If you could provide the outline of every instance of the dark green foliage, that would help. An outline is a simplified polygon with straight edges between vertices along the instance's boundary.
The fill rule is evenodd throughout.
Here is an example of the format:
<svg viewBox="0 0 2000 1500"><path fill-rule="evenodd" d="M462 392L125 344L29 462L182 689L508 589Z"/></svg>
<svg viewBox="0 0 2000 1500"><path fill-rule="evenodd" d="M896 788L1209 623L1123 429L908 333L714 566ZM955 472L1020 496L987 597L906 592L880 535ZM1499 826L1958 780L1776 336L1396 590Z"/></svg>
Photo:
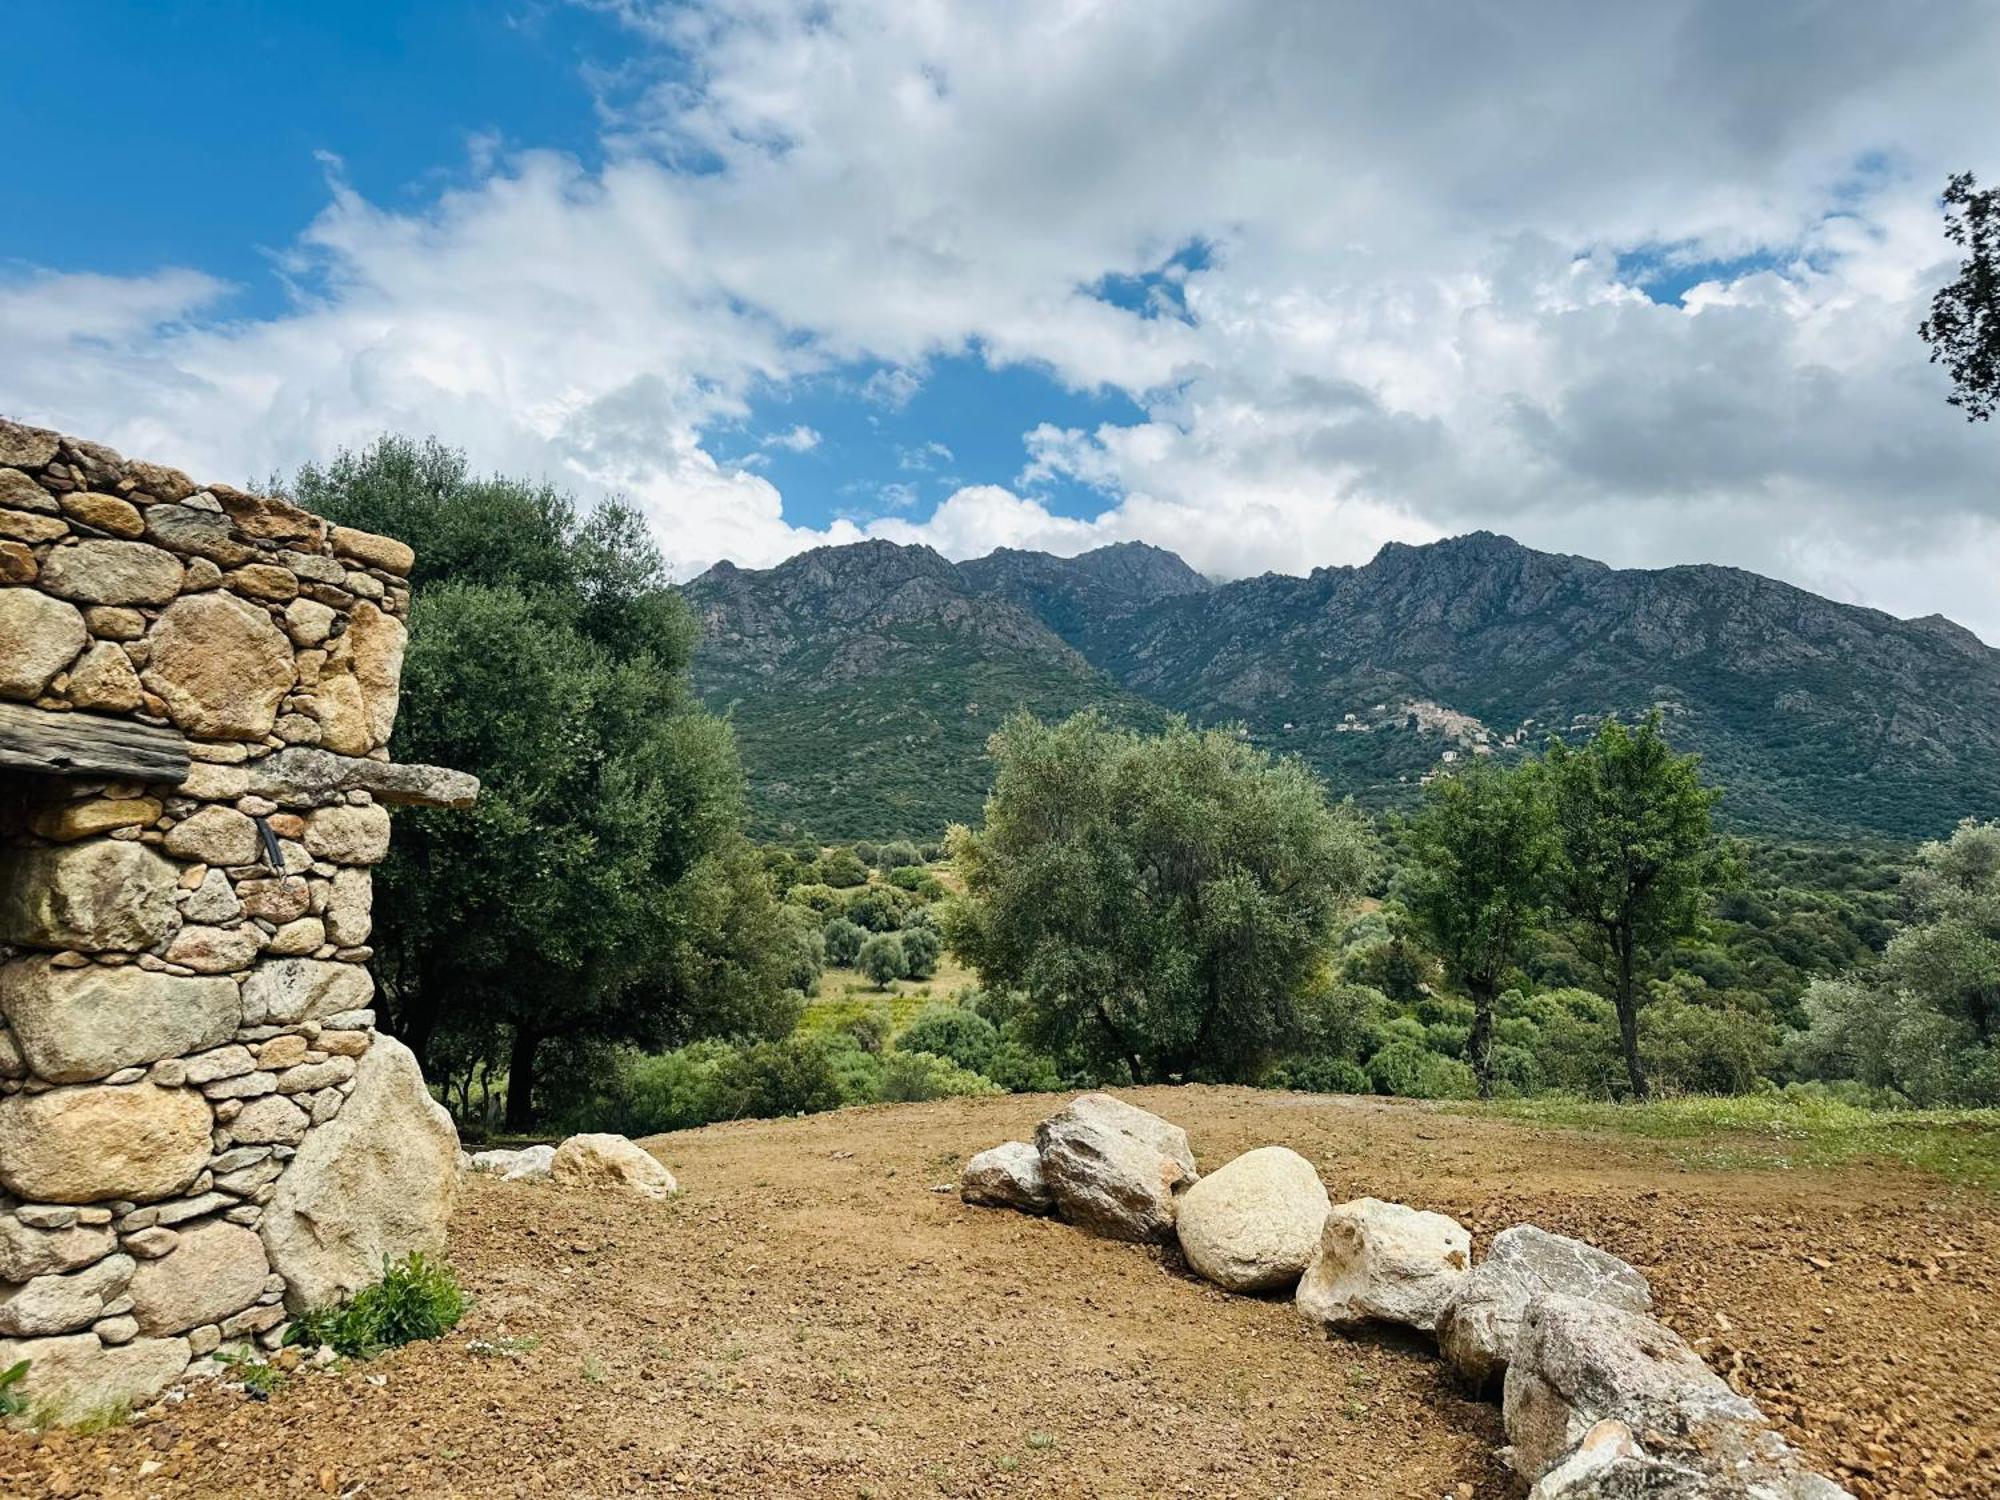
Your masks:
<svg viewBox="0 0 2000 1500"><path fill-rule="evenodd" d="M382 1280L333 1307L312 1310L295 1319L286 1332L286 1343L309 1348L325 1345L346 1357L369 1358L412 1342L438 1338L456 1326L469 1305L450 1267L414 1252L394 1265L384 1259Z"/></svg>
<svg viewBox="0 0 2000 1500"><path fill-rule="evenodd" d="M780 1041L765 1041L730 1053L721 1062L714 1077L713 1119L758 1118L825 1111L844 1102L826 1045L816 1038L793 1036Z"/></svg>
<svg viewBox="0 0 2000 1500"><path fill-rule="evenodd" d="M868 869L852 848L837 847L828 850L819 860L819 878L822 883L836 889L847 889L863 885L868 880Z"/></svg>
<svg viewBox="0 0 2000 1500"><path fill-rule="evenodd" d="M1769 1021L1732 1006L1706 1004L1670 993L1653 1000L1641 1015L1640 1052L1650 1083L1667 1093L1734 1094L1751 1092L1773 1069L1778 1057L1777 1033Z"/></svg>
<svg viewBox="0 0 2000 1500"><path fill-rule="evenodd" d="M987 1073L1000 1041L999 1032L991 1023L974 1011L955 1005L934 1005L919 1013L895 1040L898 1051L928 1053L943 1057L972 1072Z"/></svg>
<svg viewBox="0 0 2000 1500"><path fill-rule="evenodd" d="M1951 176L1942 196L1947 240L1966 252L1957 280L1936 292L1928 318L1920 325L1919 335L1932 346L1931 362L1945 364L1953 380L1953 390L1946 400L1965 411L1968 421L1989 420L2000 401L2000 190L1978 190L1972 172Z"/></svg>
<svg viewBox="0 0 2000 1500"><path fill-rule="evenodd" d="M967 894L947 905L946 936L987 985L1019 992L1026 1039L1056 1056L1076 1055L1097 1069L1123 1064L1141 1082L1180 1076L1253 1077L1297 1029L1297 1001L1326 955L1334 919L1365 883L1370 853L1357 819L1328 808L1318 781L1293 762L1274 762L1232 735L1173 724L1161 737L1135 737L1088 713L1055 727L1017 716L992 741L998 772L981 831L955 830L952 844Z"/></svg>
<svg viewBox="0 0 2000 1500"><path fill-rule="evenodd" d="M921 865L898 866L888 872L887 879L892 886L918 895L927 900L935 900L943 895L943 887L940 881Z"/></svg>
<svg viewBox="0 0 2000 1500"><path fill-rule="evenodd" d="M935 974L944 949L943 940L934 929L919 926L907 929L898 935L905 956L905 977L915 980L928 979Z"/></svg>
<svg viewBox="0 0 2000 1500"><path fill-rule="evenodd" d="M686 677L696 629L636 511L614 502L585 517L553 488L471 477L461 453L387 437L365 451L301 470L294 489L300 502L338 522L404 538L418 557L395 751L400 759L444 764L477 773L483 786L474 809L399 811L391 855L377 873L375 961L382 1017L447 1084L441 1061L489 1058L497 1035L507 1038L508 1125L519 1131L531 1123L546 1042L580 1053L614 1040L671 1044L708 1031L781 1034L797 1015L797 989L814 967L810 941L776 906L762 858L741 838L742 781L729 729L697 706Z"/></svg>
<svg viewBox="0 0 2000 1500"><path fill-rule="evenodd" d="M909 973L908 958L901 938L897 935L879 933L867 938L857 957L855 966L879 988L884 988L892 981L906 977Z"/></svg>
<svg viewBox="0 0 2000 1500"><path fill-rule="evenodd" d="M899 1046L897 1050L882 1056L873 1096L884 1103L923 1102L940 1098L974 1096L999 1092L998 1088L983 1076L958 1066L948 1059Z"/></svg>
<svg viewBox="0 0 2000 1500"><path fill-rule="evenodd" d="M874 864L886 874L900 867L920 867L923 862L921 854L915 845L909 841L899 840L880 845Z"/></svg>
<svg viewBox="0 0 2000 1500"><path fill-rule="evenodd" d="M1370 1059L1367 1066L1367 1076L1376 1092L1423 1099L1470 1098L1478 1088L1470 1067L1457 1059L1441 1056L1417 1042L1404 1039L1390 1042Z"/></svg>
<svg viewBox="0 0 2000 1500"><path fill-rule="evenodd" d="M872 932L893 933L907 926L926 905L926 898L919 894L899 889L891 885L873 884L851 895L844 908L846 917Z"/></svg>
<svg viewBox="0 0 2000 1500"><path fill-rule="evenodd" d="M1719 793L1701 784L1697 756L1675 756L1665 739L1657 710L1634 730L1613 719L1585 746L1573 750L1558 738L1550 744L1546 762L1555 845L1552 869L1555 906L1577 926L1616 1007L1629 1086L1642 1099L1648 1088L1638 1044L1638 1012L1643 996L1640 982L1646 965L1669 944L1697 930L1709 886L1723 871L1709 815Z"/></svg>
<svg viewBox="0 0 2000 1500"><path fill-rule="evenodd" d="M854 965L868 937L867 930L843 916L837 916L828 921L824 929L825 951L830 964L845 967Z"/></svg>

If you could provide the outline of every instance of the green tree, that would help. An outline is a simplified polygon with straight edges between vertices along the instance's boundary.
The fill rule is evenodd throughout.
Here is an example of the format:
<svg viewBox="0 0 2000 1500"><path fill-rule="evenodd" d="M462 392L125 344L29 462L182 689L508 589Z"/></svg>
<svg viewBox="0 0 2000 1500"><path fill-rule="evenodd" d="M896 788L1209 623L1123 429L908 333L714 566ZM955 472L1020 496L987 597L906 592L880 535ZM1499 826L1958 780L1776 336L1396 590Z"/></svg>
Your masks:
<svg viewBox="0 0 2000 1500"><path fill-rule="evenodd" d="M1628 1082L1634 1097L1646 1098L1648 1087L1639 1044L1638 1016L1646 968L1665 947L1698 928L1711 881L1722 871L1722 857L1712 831L1711 808L1720 793L1701 784L1698 755L1675 755L1663 734L1657 710L1635 728L1609 719L1590 742L1575 749L1553 738L1545 762L1556 842L1552 867L1556 905L1573 920L1606 985L1616 1011Z"/></svg>
<svg viewBox="0 0 2000 1500"><path fill-rule="evenodd" d="M824 930L826 954L829 962L837 966L852 966L868 938L867 931L843 916L836 916L827 922Z"/></svg>
<svg viewBox="0 0 2000 1500"><path fill-rule="evenodd" d="M906 957L908 978L919 980L929 979L935 974L943 952L943 941L936 931L927 927L913 927L898 934Z"/></svg>
<svg viewBox="0 0 2000 1500"><path fill-rule="evenodd" d="M1404 882L1403 901L1418 929L1475 1006L1467 1050L1481 1097L1492 1097L1495 1008L1498 994L1545 915L1554 850L1553 826L1539 768L1531 763L1506 772L1477 762L1459 773L1434 780L1426 789L1423 808L1411 822L1409 844L1413 864Z"/></svg>
<svg viewBox="0 0 2000 1500"><path fill-rule="evenodd" d="M1326 965L1334 919L1364 886L1372 857L1359 819L1328 807L1321 782L1293 760L1274 761L1231 732L1194 730L1181 720L1155 738L1115 730L1088 712L1052 727L1020 714L991 739L997 774L981 830L954 829L950 839L966 892L945 906L945 936L989 988L1019 991L1025 1037L1042 1050L1101 1068L1125 1067L1138 1082L1190 1075L1248 1079L1294 1034L1300 995Z"/></svg>
<svg viewBox="0 0 2000 1500"><path fill-rule="evenodd" d="M879 988L886 988L891 981L906 977L909 972L907 954L899 936L892 934L877 934L868 938L859 951L856 962L857 967Z"/></svg>
<svg viewBox="0 0 2000 1500"><path fill-rule="evenodd" d="M417 552L403 697L394 743L400 757L455 766L480 776L483 792L471 811L400 811L391 856L378 872L374 961L384 1018L426 1062L441 1031L469 1039L457 1050L476 1056L471 1040L498 1027L507 1033L507 1126L529 1128L545 1045L670 1044L713 1031L781 1035L798 1013L785 981L810 966L806 942L776 906L762 861L741 835L742 781L729 728L697 707L687 675L696 628L637 512L613 502L584 516L554 488L470 476L463 455L436 444L389 438L300 472L292 489L302 503L340 523L403 537Z"/></svg>
<svg viewBox="0 0 2000 1500"><path fill-rule="evenodd" d="M1945 364L1952 378L1953 390L1947 401L1965 411L1969 420L1988 420L2000 402L2000 189L1978 190L1970 172L1950 177L1943 195L1946 239L1967 252L1957 279L1937 292L1919 333L1931 347L1931 362Z"/></svg>

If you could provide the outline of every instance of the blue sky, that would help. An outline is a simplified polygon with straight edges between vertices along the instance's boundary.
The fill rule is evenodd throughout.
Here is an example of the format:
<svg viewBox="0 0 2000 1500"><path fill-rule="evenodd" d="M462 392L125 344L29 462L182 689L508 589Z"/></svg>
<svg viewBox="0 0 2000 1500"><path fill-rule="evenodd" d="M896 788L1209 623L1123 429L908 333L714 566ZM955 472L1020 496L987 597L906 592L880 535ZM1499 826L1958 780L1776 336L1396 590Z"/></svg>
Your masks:
<svg viewBox="0 0 2000 1500"><path fill-rule="evenodd" d="M237 483L396 431L435 434L491 469L639 502L679 573L877 535L974 556L1002 544L1066 551L1143 538L1220 577L1366 562L1380 546L1485 528L1625 566L1728 562L1905 615L1942 611L2000 640L2000 489L1991 434L1960 421L1913 330L1952 263L1940 235L1937 188L2000 136L2000 9L1983 0L1887 7L1665 0L1634 8L1545 0L1479 7L1308 0L429 0L425 3L51 0L11 8L0 85L8 215L0 235L0 410Z"/></svg>

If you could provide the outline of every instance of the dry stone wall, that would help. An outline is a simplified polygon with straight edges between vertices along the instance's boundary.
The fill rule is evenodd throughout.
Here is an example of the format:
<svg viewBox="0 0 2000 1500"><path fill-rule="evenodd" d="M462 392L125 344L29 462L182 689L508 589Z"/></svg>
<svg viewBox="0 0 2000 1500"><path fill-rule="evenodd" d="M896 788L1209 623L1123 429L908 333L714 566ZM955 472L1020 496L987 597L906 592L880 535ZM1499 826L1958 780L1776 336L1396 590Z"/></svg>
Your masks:
<svg viewBox="0 0 2000 1500"><path fill-rule="evenodd" d="M180 731L192 763L180 784L0 772L0 1369L28 1358L28 1394L59 1416L147 1396L229 1342L277 1343L289 1312L337 1298L378 1276L383 1256L440 1248L455 1182L458 1141L406 1049L373 1029L370 868L387 854L391 818L381 800L469 801L470 778L390 763L413 555L401 541L333 526L285 501L212 484L72 438L0 420L0 699L56 715L90 714Z"/></svg>

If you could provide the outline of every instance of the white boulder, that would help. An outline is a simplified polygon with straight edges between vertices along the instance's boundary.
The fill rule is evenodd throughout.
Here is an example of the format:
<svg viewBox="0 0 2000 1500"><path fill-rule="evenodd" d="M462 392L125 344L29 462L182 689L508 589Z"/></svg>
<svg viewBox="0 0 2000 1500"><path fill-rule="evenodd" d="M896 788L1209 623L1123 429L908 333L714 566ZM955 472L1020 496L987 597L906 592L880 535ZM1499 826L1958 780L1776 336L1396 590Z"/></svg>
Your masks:
<svg viewBox="0 0 2000 1500"><path fill-rule="evenodd" d="M1628 1263L1582 1241L1550 1233L1532 1225L1518 1225L1497 1234L1485 1259L1466 1277L1436 1326L1440 1350L1451 1367L1474 1389L1483 1388L1503 1375L1528 1304L1543 1293L1560 1293L1639 1313L1650 1312L1653 1303L1647 1279Z"/></svg>
<svg viewBox="0 0 2000 1500"><path fill-rule="evenodd" d="M1045 1180L1062 1218L1095 1235L1129 1241L1164 1241L1173 1233L1178 1195L1198 1178L1185 1130L1102 1092L1079 1096L1037 1128L1036 1141Z"/></svg>
<svg viewBox="0 0 2000 1500"><path fill-rule="evenodd" d="M1043 1173L1040 1155L1029 1142L1010 1141L972 1156L961 1175L961 1198L968 1204L1009 1208L1033 1214L1053 1213L1055 1204Z"/></svg>
<svg viewBox="0 0 2000 1500"><path fill-rule="evenodd" d="M622 1135L603 1133L571 1136L553 1151L547 1172L552 1180L567 1185L616 1186L656 1199L664 1199L678 1190L672 1173L654 1157Z"/></svg>
<svg viewBox="0 0 2000 1500"><path fill-rule="evenodd" d="M1288 1288L1297 1282L1318 1247L1331 1202L1311 1162L1285 1147L1271 1146L1248 1151L1194 1183L1180 1196L1175 1228L1186 1262L1198 1274L1229 1291L1256 1292Z"/></svg>
<svg viewBox="0 0 2000 1500"><path fill-rule="evenodd" d="M1304 1315L1337 1331L1352 1331L1378 1324L1399 1325L1425 1332L1433 1331L1443 1310L1464 1280L1470 1265L1470 1236L1463 1226L1446 1216L1372 1198L1362 1198L1333 1207L1327 1215L1318 1247L1299 1284L1296 1304Z"/></svg>

